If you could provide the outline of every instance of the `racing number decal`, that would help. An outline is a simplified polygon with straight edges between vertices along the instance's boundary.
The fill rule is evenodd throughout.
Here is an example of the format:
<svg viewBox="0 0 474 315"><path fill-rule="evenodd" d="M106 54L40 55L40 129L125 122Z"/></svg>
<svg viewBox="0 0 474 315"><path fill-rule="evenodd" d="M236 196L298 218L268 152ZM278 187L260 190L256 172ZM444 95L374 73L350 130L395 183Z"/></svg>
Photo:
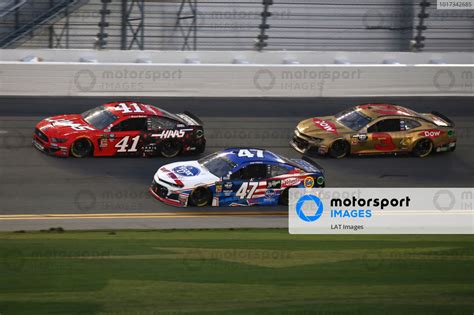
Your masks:
<svg viewBox="0 0 474 315"><path fill-rule="evenodd" d="M263 158L264 156L263 151L261 150L251 150L253 151L255 152L255 154L250 151L250 150L246 149L240 149L238 153L238 157L246 157L251 158L255 157L255 155L260 158Z"/></svg>
<svg viewBox="0 0 474 315"><path fill-rule="evenodd" d="M125 114L126 113L143 113L144 111L139 107L137 103L132 103L128 106L124 103L119 103L115 108L116 110L121 111Z"/></svg>
<svg viewBox="0 0 474 315"><path fill-rule="evenodd" d="M140 137L141 136L137 136L131 139L132 144L131 145L129 149L126 149L130 146L128 144L130 137L131 136L126 136L116 144L115 147L118 149L117 152L135 152L137 151L137 147Z"/></svg>
<svg viewBox="0 0 474 315"><path fill-rule="evenodd" d="M241 199L251 199L253 195L257 189L259 185L259 182L244 182L241 186L236 193L236 196L240 198ZM250 190L249 188L250 185Z"/></svg>
<svg viewBox="0 0 474 315"><path fill-rule="evenodd" d="M391 151L396 149L396 145L393 142L393 140L390 134L386 133L376 133L372 134L372 139L375 140L379 140L379 143L374 146L376 150L383 151Z"/></svg>

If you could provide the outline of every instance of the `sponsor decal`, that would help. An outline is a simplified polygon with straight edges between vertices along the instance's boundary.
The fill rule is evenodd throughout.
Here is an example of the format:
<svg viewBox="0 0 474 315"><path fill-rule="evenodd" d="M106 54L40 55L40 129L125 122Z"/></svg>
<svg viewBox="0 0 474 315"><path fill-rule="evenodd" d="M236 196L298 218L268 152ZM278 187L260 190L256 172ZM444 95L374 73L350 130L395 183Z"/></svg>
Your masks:
<svg viewBox="0 0 474 315"><path fill-rule="evenodd" d="M54 127L68 127L76 131L84 131L88 130L92 131L95 130L95 129L89 126L78 123L76 123L72 121L64 119L56 120L51 119L47 119L47 121L51 123Z"/></svg>
<svg viewBox="0 0 474 315"><path fill-rule="evenodd" d="M173 172L179 175L189 177L195 176L199 174L200 172L201 171L197 168L193 166L189 166L189 165L187 166L179 166L172 169Z"/></svg>
<svg viewBox="0 0 474 315"><path fill-rule="evenodd" d="M268 189L267 191L266 189L265 196L268 198L274 198L276 196L276 192L272 189Z"/></svg>
<svg viewBox="0 0 474 315"><path fill-rule="evenodd" d="M165 130L160 133L156 134L152 134L152 137L160 138L161 139L176 138L180 138L184 137L185 133L185 131L183 130Z"/></svg>
<svg viewBox="0 0 474 315"><path fill-rule="evenodd" d="M267 188L271 189L272 188L277 188L275 189L281 188L281 181L279 180L272 180L267 182Z"/></svg>
<svg viewBox="0 0 474 315"><path fill-rule="evenodd" d="M103 148L108 147L108 139L106 138L101 138L100 141L100 147Z"/></svg>
<svg viewBox="0 0 474 315"><path fill-rule="evenodd" d="M445 132L441 130L431 129L419 133L420 136L429 137L427 138L434 139L443 136Z"/></svg>
<svg viewBox="0 0 474 315"><path fill-rule="evenodd" d="M222 191L223 186L221 185L223 184L219 183L215 185L216 189L216 193L221 193Z"/></svg>
<svg viewBox="0 0 474 315"><path fill-rule="evenodd" d="M313 178L314 177L306 177L304 180L304 186L307 188L311 188L313 187L315 182Z"/></svg>
<svg viewBox="0 0 474 315"><path fill-rule="evenodd" d="M283 187L295 186L301 183L302 179L300 178L289 178L282 180L281 185Z"/></svg>
<svg viewBox="0 0 474 315"><path fill-rule="evenodd" d="M315 126L316 126L321 129L334 134L336 135L338 134L336 125L334 123L317 118L313 118L312 120Z"/></svg>
<svg viewBox="0 0 474 315"><path fill-rule="evenodd" d="M224 185L225 188L228 189L232 189L233 185L233 183L231 182L226 182Z"/></svg>

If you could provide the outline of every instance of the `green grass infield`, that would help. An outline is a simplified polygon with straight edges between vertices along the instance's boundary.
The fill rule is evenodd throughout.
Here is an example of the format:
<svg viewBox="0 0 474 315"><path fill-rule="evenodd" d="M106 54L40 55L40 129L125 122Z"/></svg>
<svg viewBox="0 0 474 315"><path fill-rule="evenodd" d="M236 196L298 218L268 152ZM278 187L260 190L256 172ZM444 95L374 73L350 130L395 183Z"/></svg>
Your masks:
<svg viewBox="0 0 474 315"><path fill-rule="evenodd" d="M322 314L431 314L460 314L473 315L474 309L474 235L362 236L289 235L287 230L268 229L264 230L207 230L52 232L0 233L0 314L66 314L70 315L101 314L133 315L144 314Z"/></svg>

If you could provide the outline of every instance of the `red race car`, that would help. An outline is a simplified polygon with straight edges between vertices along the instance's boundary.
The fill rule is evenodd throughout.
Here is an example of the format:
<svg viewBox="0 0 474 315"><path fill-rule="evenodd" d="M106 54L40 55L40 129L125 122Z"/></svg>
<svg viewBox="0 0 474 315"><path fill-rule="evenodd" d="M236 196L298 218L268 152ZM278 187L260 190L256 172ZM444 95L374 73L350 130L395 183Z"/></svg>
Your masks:
<svg viewBox="0 0 474 315"><path fill-rule="evenodd" d="M150 156L161 155L169 158L174 157L181 153L191 152L200 153L204 151L206 142L201 121L189 112L178 114L173 114L151 105L134 102L111 102L80 114L63 115L47 118L37 124L33 139L33 145L39 150L55 156L67 157L71 155L78 158L90 156Z"/></svg>

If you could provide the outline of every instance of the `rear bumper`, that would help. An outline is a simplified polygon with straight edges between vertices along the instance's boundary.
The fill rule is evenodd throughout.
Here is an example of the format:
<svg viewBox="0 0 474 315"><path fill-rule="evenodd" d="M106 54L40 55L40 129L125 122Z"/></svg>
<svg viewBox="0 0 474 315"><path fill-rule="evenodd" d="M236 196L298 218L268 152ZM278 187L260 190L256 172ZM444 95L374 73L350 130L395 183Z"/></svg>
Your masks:
<svg viewBox="0 0 474 315"><path fill-rule="evenodd" d="M454 141L438 147L434 150L437 152L443 152L454 151L456 147L456 141Z"/></svg>

